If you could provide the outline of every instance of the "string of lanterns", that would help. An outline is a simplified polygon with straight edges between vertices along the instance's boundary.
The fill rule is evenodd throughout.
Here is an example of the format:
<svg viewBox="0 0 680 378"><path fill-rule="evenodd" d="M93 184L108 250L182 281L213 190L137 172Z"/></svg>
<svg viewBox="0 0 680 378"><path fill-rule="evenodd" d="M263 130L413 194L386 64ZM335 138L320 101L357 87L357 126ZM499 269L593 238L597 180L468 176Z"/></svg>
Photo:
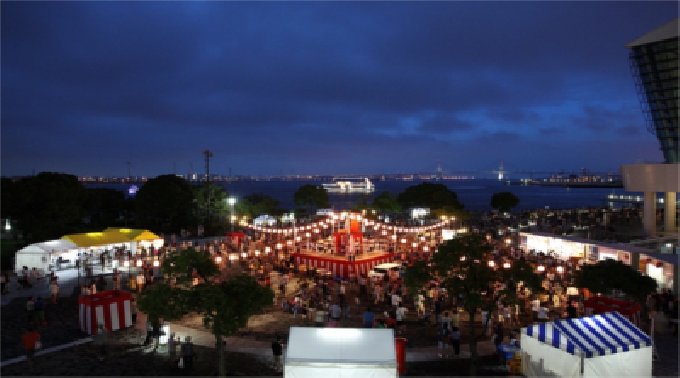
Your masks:
<svg viewBox="0 0 680 378"><path fill-rule="evenodd" d="M407 233L421 233L441 228L450 223L451 219L445 219L431 225L415 227L404 227L391 225L380 221L371 220L364 218L360 215L345 215L344 212L342 217L334 216L330 219L323 220L301 226L278 227L247 225L246 227L258 232L280 234L294 234L308 232L312 231L318 233L320 228L327 229L330 227L334 227L334 223L344 220L348 216L352 219L356 219L364 224L364 226L373 227L374 231L383 230L388 230L392 232Z"/></svg>

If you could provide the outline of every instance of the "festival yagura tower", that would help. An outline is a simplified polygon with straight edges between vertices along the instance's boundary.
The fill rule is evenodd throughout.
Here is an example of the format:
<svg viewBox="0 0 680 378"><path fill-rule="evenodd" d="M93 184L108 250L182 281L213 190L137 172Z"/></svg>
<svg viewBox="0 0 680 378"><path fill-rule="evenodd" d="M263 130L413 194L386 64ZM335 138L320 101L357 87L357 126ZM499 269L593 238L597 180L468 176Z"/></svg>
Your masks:
<svg viewBox="0 0 680 378"><path fill-rule="evenodd" d="M656 216L656 192L665 192L664 201L665 205L663 234L677 234L676 209L677 194L680 190L678 175L680 168L678 156L678 37L679 17L672 21L638 38L626 45L630 50L630 63L643 111L646 117L648 130L658 138L665 162L658 164L638 164L621 166L621 170L626 191L644 192L644 226L646 236L657 237Z"/></svg>

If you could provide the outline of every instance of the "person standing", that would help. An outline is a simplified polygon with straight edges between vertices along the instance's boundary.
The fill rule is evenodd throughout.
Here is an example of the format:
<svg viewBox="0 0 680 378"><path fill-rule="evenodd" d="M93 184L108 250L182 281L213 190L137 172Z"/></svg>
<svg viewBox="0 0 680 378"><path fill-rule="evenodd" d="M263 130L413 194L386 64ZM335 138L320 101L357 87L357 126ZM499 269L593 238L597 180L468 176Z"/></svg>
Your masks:
<svg viewBox="0 0 680 378"><path fill-rule="evenodd" d="M100 351L100 354L99 361L103 361L106 354L106 348L107 330L105 329L103 324L99 324L98 327L97 333L95 336L95 345L99 347Z"/></svg>
<svg viewBox="0 0 680 378"><path fill-rule="evenodd" d="M34 360L34 356L37 344L40 342L40 335L31 324L22 337L23 346L26 352L27 361L30 368L33 364Z"/></svg>
<svg viewBox="0 0 680 378"><path fill-rule="evenodd" d="M336 321L340 321L340 320L342 313L341 307L336 303L335 303L329 307L329 311L331 319Z"/></svg>
<svg viewBox="0 0 680 378"><path fill-rule="evenodd" d="M176 357L177 351L177 347L178 341L175 337L175 332L171 332L168 341L169 363L171 367L177 367L177 362L178 362Z"/></svg>
<svg viewBox="0 0 680 378"><path fill-rule="evenodd" d="M120 290L120 275L116 268L114 270L112 278L113 286L113 290Z"/></svg>
<svg viewBox="0 0 680 378"><path fill-rule="evenodd" d="M440 358L444 357L442 353L445 348L448 351L450 339L450 331L448 328L448 324L444 324L439 328L438 335L438 357ZM447 356L448 358L448 353Z"/></svg>
<svg viewBox="0 0 680 378"><path fill-rule="evenodd" d="M503 324L499 323L494 334L494 344L497 352L499 347L502 343L504 338L504 333Z"/></svg>
<svg viewBox="0 0 680 378"><path fill-rule="evenodd" d="M363 320L364 328L373 328L374 323L375 319L375 314L372 312L370 307L368 307L366 311L363 315Z"/></svg>
<svg viewBox="0 0 680 378"><path fill-rule="evenodd" d="M34 297L29 297L29 298L26 304L27 318L28 323L33 323L35 320L35 304Z"/></svg>
<svg viewBox="0 0 680 378"><path fill-rule="evenodd" d="M54 282L52 282L50 286L50 292L52 300L52 304L57 304L58 299L59 295L59 286L58 286L56 281Z"/></svg>
<svg viewBox="0 0 680 378"><path fill-rule="evenodd" d="M403 306L402 302L400 301L397 306L396 311L395 309L396 315L397 327L398 333L403 333L405 329L405 326L404 319L408 310L407 308Z"/></svg>
<svg viewBox="0 0 680 378"><path fill-rule="evenodd" d="M283 345L281 341L281 337L278 335L276 341L272 342L273 363L273 367L279 374L282 370L282 365Z"/></svg>
<svg viewBox="0 0 680 378"><path fill-rule="evenodd" d="M7 271L3 271L1 277L0 275L1 284L1 288L0 293L5 294L6 289L8 281L8 276L6 272Z"/></svg>
<svg viewBox="0 0 680 378"><path fill-rule="evenodd" d="M137 315L137 309L136 300L137 299L133 298L131 300L131 307L132 323L131 327L133 327L136 325Z"/></svg>
<svg viewBox="0 0 680 378"><path fill-rule="evenodd" d="M184 368L190 372L193 368L193 359L194 357L193 344L191 340L191 336L185 336L185 342L181 345L181 349Z"/></svg>
<svg viewBox="0 0 680 378"><path fill-rule="evenodd" d="M460 329L456 326L452 328L451 335L451 342L454 352L454 358L458 358L460 355L460 338L461 336Z"/></svg>
<svg viewBox="0 0 680 378"><path fill-rule="evenodd" d="M146 282L146 279L142 271L136 276L136 280L137 288L138 293L141 293Z"/></svg>
<svg viewBox="0 0 680 378"><path fill-rule="evenodd" d="M41 297L38 297L34 304L34 310L35 316L36 326L39 326L41 324L45 325L47 324L45 320L44 309L44 303Z"/></svg>
<svg viewBox="0 0 680 378"><path fill-rule="evenodd" d="M345 300L346 290L345 283L343 280L339 286L338 298L339 296L340 307L343 308L345 307Z"/></svg>
<svg viewBox="0 0 680 378"><path fill-rule="evenodd" d="M314 317L315 321L315 326L320 328L324 327L325 317L326 319L327 314L324 310L323 306L319 305L316 310L315 313Z"/></svg>

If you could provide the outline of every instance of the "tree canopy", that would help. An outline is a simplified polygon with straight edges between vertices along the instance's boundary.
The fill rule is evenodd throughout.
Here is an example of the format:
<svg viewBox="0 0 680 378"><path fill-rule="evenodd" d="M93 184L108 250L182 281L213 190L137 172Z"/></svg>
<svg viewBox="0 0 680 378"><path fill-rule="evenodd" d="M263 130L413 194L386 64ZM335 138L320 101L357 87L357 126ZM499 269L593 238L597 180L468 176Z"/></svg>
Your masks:
<svg viewBox="0 0 680 378"><path fill-rule="evenodd" d="M434 253L429 266L424 262L418 262L405 270L405 284L414 292L428 283L433 277L437 277L449 295L457 296L459 305L467 312L472 320L479 308L492 311L494 303L486 299L485 293L489 290L493 290L493 283L497 281L506 283L507 287L498 294L510 301L514 301L516 297L513 283L523 281L526 286L533 289L540 287L540 278L536 275L528 264L522 261L514 261L509 269L496 266L492 267L488 263L491 258L493 247L487 244L484 236L477 234L467 234L458 238L446 241L438 247L438 251ZM474 323L470 321L470 347L472 358L470 375L475 375L477 357L476 340L480 335L475 334Z"/></svg>
<svg viewBox="0 0 680 378"><path fill-rule="evenodd" d="M438 215L453 215L458 214L464 209L464 205L458 200L457 194L446 187L446 185L423 182L422 184L408 187L405 191L399 194L396 199L402 208L426 207Z"/></svg>
<svg viewBox="0 0 680 378"><path fill-rule="evenodd" d="M305 209L308 215L314 215L317 208L326 208L330 207L329 197L327 190L320 186L308 184L300 187L294 194L294 202L296 205Z"/></svg>
<svg viewBox="0 0 680 378"><path fill-rule="evenodd" d="M495 209L502 213L505 213L509 212L520 203L520 199L517 196L510 192L500 192L493 194L491 199L490 206Z"/></svg>
<svg viewBox="0 0 680 378"><path fill-rule="evenodd" d="M584 287L594 293L611 294L615 290L622 292L631 297L639 303L644 304L646 300L647 295L657 290L657 284L654 279L637 271L634 267L624 264L623 262L611 259L606 259L594 264L588 264L583 266L580 270L575 272L575 282L578 287Z"/></svg>
<svg viewBox="0 0 680 378"><path fill-rule="evenodd" d="M236 205L236 213L246 216L251 219L264 214L275 216L282 215L285 211L280 208L280 201L270 196L260 193L253 193L243 197Z"/></svg>
<svg viewBox="0 0 680 378"><path fill-rule="evenodd" d="M245 275L234 276L224 280L217 277L220 268L205 254L189 248L169 255L163 262L163 270L172 279L176 280L175 285L167 282L155 284L148 290L141 293L138 301L139 309L147 313L151 322L157 324L161 319L171 321L181 320L185 316L195 313L202 317L203 325L216 337L216 347L219 355L218 368L220 377L226 375L222 338L232 336L241 328L247 326L248 319L256 312L272 304L274 296L273 291L261 285L252 277ZM193 285L193 272L200 278L200 283Z"/></svg>
<svg viewBox="0 0 680 378"><path fill-rule="evenodd" d="M192 186L193 194L197 207L197 218L198 224L208 224L206 217L210 213L210 230L206 229L206 234L214 234L220 222L225 223L227 217L230 209L227 203L228 193L223 186L211 182L207 185L196 185Z"/></svg>
<svg viewBox="0 0 680 378"><path fill-rule="evenodd" d="M173 232L182 228L189 228L196 223L191 221L195 217L198 203L194 201L194 195L192 187L186 179L173 175L161 175L147 181L137 192L135 202L140 227L167 232Z"/></svg>
<svg viewBox="0 0 680 378"><path fill-rule="evenodd" d="M391 213L397 213L401 212L402 208L398 201L396 196L391 193L387 191L383 191L373 200L372 207L378 210L382 213L386 212Z"/></svg>
<svg viewBox="0 0 680 378"><path fill-rule="evenodd" d="M81 231L83 217L86 213L86 204L88 196L85 188L75 175L47 172L41 172L35 176L24 178L17 181L2 179L2 207L3 217L9 217L16 220L18 228L24 232L27 241L56 239L65 234Z"/></svg>

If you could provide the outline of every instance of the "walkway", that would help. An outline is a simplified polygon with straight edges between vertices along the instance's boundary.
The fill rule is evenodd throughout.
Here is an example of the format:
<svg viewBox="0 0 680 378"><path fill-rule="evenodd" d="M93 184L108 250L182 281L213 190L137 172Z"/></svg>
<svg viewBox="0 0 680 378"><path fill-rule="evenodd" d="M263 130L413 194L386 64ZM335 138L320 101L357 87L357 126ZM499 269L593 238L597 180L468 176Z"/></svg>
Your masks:
<svg viewBox="0 0 680 378"><path fill-rule="evenodd" d="M678 337L670 335L659 319L659 325L655 338L656 348L660 358L653 363L654 372L656 376L678 376ZM271 341L259 341L246 338L231 337L224 340L226 351L247 353L271 360ZM182 325L182 322L172 322L169 329L183 340L187 336L191 336L195 344L212 348L216 345L214 336L207 331L199 330ZM46 281L39 282L29 289L16 290L16 277L12 277L10 293L1 296L3 306L16 298L25 298L29 296L37 296L50 297ZM81 284L87 281L82 277L78 278L78 272L74 269L58 271L57 273L61 296L70 296L78 285L79 279ZM434 344L430 347L406 347L406 362L413 362L437 360L438 350ZM477 347L479 356L491 355L495 353L493 343L489 340L478 341ZM73 343L55 347L38 352L37 355L49 353L72 346L76 343L89 342L91 338L86 337ZM144 331L146 320L146 315L140 313L135 327ZM464 343L461 347L461 358L470 358L469 345ZM11 360L1 362L3 366L25 360L24 356ZM128 281L128 272L123 272L123 284ZM290 293L295 284L290 282ZM134 268L130 273L133 278L135 273ZM95 275L102 271L95 270ZM109 268L105 273L111 273Z"/></svg>

